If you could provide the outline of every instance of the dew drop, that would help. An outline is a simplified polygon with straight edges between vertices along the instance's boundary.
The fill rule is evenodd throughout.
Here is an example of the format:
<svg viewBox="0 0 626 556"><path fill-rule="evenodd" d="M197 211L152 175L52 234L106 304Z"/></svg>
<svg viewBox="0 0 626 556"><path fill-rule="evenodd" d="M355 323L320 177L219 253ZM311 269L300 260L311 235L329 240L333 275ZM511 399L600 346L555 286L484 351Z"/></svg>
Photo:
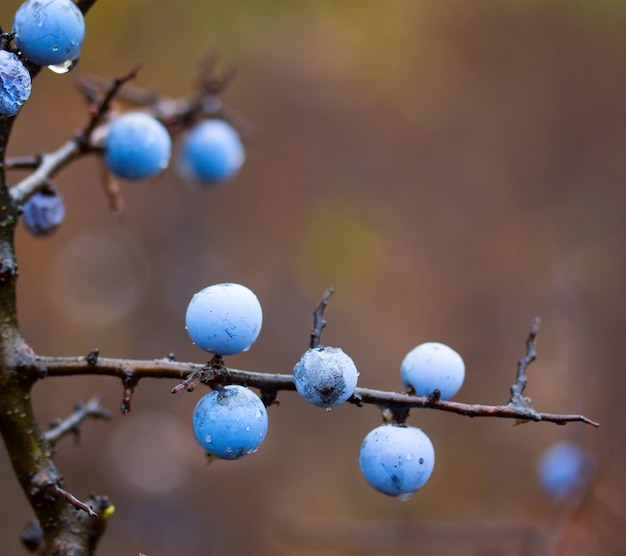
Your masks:
<svg viewBox="0 0 626 556"><path fill-rule="evenodd" d="M53 65L48 65L48 69L54 73L59 74L63 74L67 73L75 68L78 63L78 59L73 60L68 60L59 64Z"/></svg>
<svg viewBox="0 0 626 556"><path fill-rule="evenodd" d="M414 493L412 492L408 493L402 493L396 496L397 499L401 501L405 502L411 499L412 498Z"/></svg>
<svg viewBox="0 0 626 556"><path fill-rule="evenodd" d="M249 425L245 427L245 431L250 431L251 429L251 428Z"/></svg>
<svg viewBox="0 0 626 556"><path fill-rule="evenodd" d="M205 442L210 444L212 441L212 439L210 435L206 435L205 440Z"/></svg>
<svg viewBox="0 0 626 556"><path fill-rule="evenodd" d="M410 453L406 455L406 459L408 460L412 460L412 456L413 458L412 453L411 455Z"/></svg>

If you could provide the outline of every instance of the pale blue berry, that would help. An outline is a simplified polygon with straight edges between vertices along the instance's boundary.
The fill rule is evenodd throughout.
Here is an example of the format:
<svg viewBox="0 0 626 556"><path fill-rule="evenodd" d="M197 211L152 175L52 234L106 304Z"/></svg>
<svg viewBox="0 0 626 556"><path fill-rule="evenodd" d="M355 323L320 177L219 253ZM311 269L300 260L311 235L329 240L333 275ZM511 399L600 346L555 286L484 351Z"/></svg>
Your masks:
<svg viewBox="0 0 626 556"><path fill-rule="evenodd" d="M194 295L188 306L186 314L186 329L193 343L207 352L218 355L233 355L247 350L257 338L261 330L263 317L261 306L257 297L252 291L243 285L231 283L225 283L209 286Z"/></svg>
<svg viewBox="0 0 626 556"><path fill-rule="evenodd" d="M70 0L27 0L18 9L14 17L13 26L16 46L28 60L38 65L46 66L61 64L68 61L77 59L80 55L85 35L85 23L83 15L74 2Z"/></svg>
<svg viewBox="0 0 626 556"><path fill-rule="evenodd" d="M436 342L429 342L417 346L406 355L401 364L401 379L406 388L411 387L417 396L427 396L433 394L435 390L439 390L441 400L448 400L455 396L463 384L465 373L465 363L459 354L447 345Z"/></svg>
<svg viewBox="0 0 626 556"><path fill-rule="evenodd" d="M435 456L433 445L428 436L418 428L402 425L384 424L374 429L365 437L360 448L359 461L360 469L364 477L371 486L380 492L404 500L409 498L428 481L434 468Z"/></svg>
<svg viewBox="0 0 626 556"><path fill-rule="evenodd" d="M30 95L31 89L31 79L30 74L15 54L0 49L0 118L7 118L15 115Z"/></svg>
<svg viewBox="0 0 626 556"><path fill-rule="evenodd" d="M244 162L245 152L238 134L234 128L224 121L215 119L201 122L192 129L184 139L179 159L179 167L182 174L189 179L197 182L209 184L228 180L236 174Z"/></svg>
<svg viewBox="0 0 626 556"><path fill-rule="evenodd" d="M318 407L329 408L342 404L352 395L356 387L359 373L352 359L339 348L331 347L318 347L307 350L295 366L293 371L295 385L298 392L306 401Z"/></svg>
<svg viewBox="0 0 626 556"><path fill-rule="evenodd" d="M115 174L120 177L131 180L138 180L152 177L166 168L169 163L171 152L171 138L166 128L154 117L142 112L129 112L118 117L111 122L104 144L104 161L108 168Z"/></svg>
<svg viewBox="0 0 626 556"><path fill-rule="evenodd" d="M62 197L57 188L49 188L35 194L27 200L23 207L22 219L25 227L32 234L38 236L44 236L49 235L55 231L59 227L63 220L65 215L65 205Z"/></svg>
<svg viewBox="0 0 626 556"><path fill-rule="evenodd" d="M268 427L268 417L266 409L260 398L250 390L238 385L229 385L210 392L200 399L193 413L192 422L195 439L208 453L219 458L230 460L235 460L258 450L266 435Z"/></svg>
<svg viewBox="0 0 626 556"><path fill-rule="evenodd" d="M552 446L545 451L539 461L537 470L539 482L546 493L556 497L562 497L567 495L583 485L590 475L593 465L592 457L587 453L576 443L569 441L563 441Z"/></svg>

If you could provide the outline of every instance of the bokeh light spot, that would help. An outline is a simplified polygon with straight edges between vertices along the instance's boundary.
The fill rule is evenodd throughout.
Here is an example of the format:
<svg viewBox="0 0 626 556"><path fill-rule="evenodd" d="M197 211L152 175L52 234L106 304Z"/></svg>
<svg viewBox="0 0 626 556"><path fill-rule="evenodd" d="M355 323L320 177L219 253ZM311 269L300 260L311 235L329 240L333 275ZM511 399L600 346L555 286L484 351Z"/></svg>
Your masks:
<svg viewBox="0 0 626 556"><path fill-rule="evenodd" d="M185 479L188 464L191 458L188 454L195 445L191 439L191 427L186 427L176 418L163 412L155 411L145 411L135 416L131 416L115 431L110 444L110 453L117 475L137 489L147 492L161 494L171 491L181 485Z"/></svg>
<svg viewBox="0 0 626 556"><path fill-rule="evenodd" d="M366 287L384 263L384 242L380 232L366 213L348 202L336 200L312 207L303 220L297 238L295 263L298 280L305 286L319 289L319 283L330 282L352 288Z"/></svg>
<svg viewBox="0 0 626 556"><path fill-rule="evenodd" d="M133 251L129 246L109 237L85 234L71 239L62 249L53 267L52 280L54 295L61 311L68 319L77 324L85 326L106 326L126 317L132 312L141 297L144 259L137 250Z"/></svg>

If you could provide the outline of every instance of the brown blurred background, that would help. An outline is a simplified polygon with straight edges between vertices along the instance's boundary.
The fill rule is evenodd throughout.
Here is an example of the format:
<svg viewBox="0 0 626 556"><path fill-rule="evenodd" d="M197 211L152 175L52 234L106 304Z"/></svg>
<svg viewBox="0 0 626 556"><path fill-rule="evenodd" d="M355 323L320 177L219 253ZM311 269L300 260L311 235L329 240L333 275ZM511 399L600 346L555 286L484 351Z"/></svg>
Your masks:
<svg viewBox="0 0 626 556"><path fill-rule="evenodd" d="M207 464L191 435L190 415L201 393L170 395L173 382L149 381L139 385L130 415L119 414L122 386L111 378L50 379L38 384L33 395L42 426L70 412L74 402L100 392L114 416L110 423L87 422L78 447L68 437L58 447L58 462L69 490L83 499L91 491L109 495L117 507L98 553L112 555L369 554L623 554L626 450L623 413L626 253L626 4L619 2L353 0L147 1L98 3L89 15L83 57L75 72L116 76L143 62L138 84L172 95L188 94L203 54L215 48L239 73L224 99L259 131L240 175L230 184L203 191L190 190L173 169L149 182L121 184L128 210L121 219L109 214L96 159L80 161L56 177L67 203L67 220L55 236L41 241L18 229L20 319L26 337L41 355L82 355L97 347L104 356L155 358L174 352L179 360L206 361L185 335L184 312L192 293L213 282L236 281L253 288L264 306L264 327L253 349L226 362L236 368L289 373L308 343L312 311L329 281L335 286L323 342L342 347L358 363L361 386L400 391L399 365L408 349L430 339L450 344L464 356L468 373L458 401L504 404L532 317L541 315L543 322L527 391L540 411L582 413L602 423L600 430L580 424L518 426L502 419L472 419L426 410L413 412L409 422L424 429L435 445L437 461L431 481L405 504L374 492L359 474L357 459L361 438L381 421L377 408L340 407L327 414L287 392L270 412L270 430L260 452L240 461ZM545 448L562 439L574 439L596 455L599 472L589 498L557 538L540 536L554 506L536 484L536 461ZM16 125L10 152L17 155L55 149L86 120L84 106L69 76L59 76L43 71ZM32 514L1 450L0 554L23 555L17 536ZM4 1L0 22L7 29L19 1Z"/></svg>

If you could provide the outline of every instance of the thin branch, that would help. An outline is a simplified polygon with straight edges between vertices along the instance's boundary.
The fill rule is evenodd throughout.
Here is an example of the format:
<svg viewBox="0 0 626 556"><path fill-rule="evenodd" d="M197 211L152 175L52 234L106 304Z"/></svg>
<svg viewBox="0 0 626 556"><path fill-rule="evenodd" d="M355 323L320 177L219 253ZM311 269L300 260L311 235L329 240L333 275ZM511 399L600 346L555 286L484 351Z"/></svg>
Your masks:
<svg viewBox="0 0 626 556"><path fill-rule="evenodd" d="M83 130L78 139L84 148L88 149L91 138L97 126L101 124L109 111L113 101L117 96L124 85L136 77L141 68L141 65L137 65L126 74L116 78L113 81L105 91L100 101L96 103L92 108L92 116Z"/></svg>
<svg viewBox="0 0 626 556"><path fill-rule="evenodd" d="M220 118L230 123L238 132L244 141L248 143L254 141L257 131L243 116L223 102L217 93L201 90L195 95L177 98L164 96L152 89L146 89L129 83L117 92L116 98L133 106L140 107L151 114L163 123L173 135L201 120L207 118ZM79 89L89 99L98 98L110 85L110 81L98 76L81 76L77 80ZM231 82L222 82L220 93Z"/></svg>
<svg viewBox="0 0 626 556"><path fill-rule="evenodd" d="M526 353L519 359L517 367L516 382L510 388L511 398L510 396L509 404L517 406L532 408L532 402L529 398L522 396L527 383L527 377L526 372L529 365L536 359L537 355L535 344L536 339L541 321L539 317L535 317L533 321L528 335L526 341Z"/></svg>
<svg viewBox="0 0 626 556"><path fill-rule="evenodd" d="M11 196L18 204L22 204L58 172L74 160L84 155L101 151L101 143L106 121L112 101L116 98L132 98L139 101L149 112L166 125L172 133L178 132L194 123L198 119L209 116L219 116L229 119L239 119L230 123L241 128L241 133L249 132L250 126L246 126L243 118L235 118L235 113L225 109L221 102L207 102L207 95L178 98L161 97L138 88L123 87L139 73L140 65L112 81L86 77L78 79L78 87L92 104L90 111L91 115L84 127L78 134L55 151L38 155L17 157L7 160L5 167L9 169L26 170L34 170L31 174L10 189ZM119 215L124 209L117 186L105 179L105 188L112 211ZM78 2L81 8L89 9L94 2Z"/></svg>
<svg viewBox="0 0 626 556"><path fill-rule="evenodd" d="M68 141L56 151L49 153L41 154L41 161L38 167L34 172L10 189L10 196L19 204L23 203L41 187L50 180L50 178L71 161L78 156L81 150L79 144L75 138Z"/></svg>
<svg viewBox="0 0 626 556"><path fill-rule="evenodd" d="M74 413L62 421L53 425L51 429L44 433L44 437L52 444L56 443L64 436L71 433L77 434L81 423L88 418L108 420L111 416L110 412L101 406L101 398L98 396L94 396L85 404L78 404L75 409Z"/></svg>
<svg viewBox="0 0 626 556"><path fill-rule="evenodd" d="M123 381L127 380L130 372L135 382L147 378L158 378L177 379L183 381L184 386L173 389L179 391L187 388L185 381L193 372L204 372L201 382L212 382L247 385L265 391L294 391L295 387L292 374L267 373L233 369L225 367L217 371L213 367L196 363L176 362L168 358L153 360L136 360L99 357L95 365L88 363L86 357L57 357L35 356L34 363L42 377L92 375L117 377ZM446 401L436 401L427 396L413 396L408 394L376 390L358 387L349 401L357 405L369 404L396 410L419 408L439 410L472 417L495 417L513 419L521 422L532 421L544 421L560 424L577 421L597 427L599 424L582 415L542 413L530 408L521 407L509 404L496 406Z"/></svg>
<svg viewBox="0 0 626 556"><path fill-rule="evenodd" d="M73 495L59 486L54 484L53 486L54 493L66 499L71 505L80 510L84 511L91 517L99 517L97 513L86 503L79 500Z"/></svg>
<svg viewBox="0 0 626 556"><path fill-rule="evenodd" d="M310 337L310 347L313 349L319 347L321 340L321 334L327 323L323 317L325 309L328 306L329 300L334 291L332 284L329 284L322 297L320 302L313 312L314 322Z"/></svg>
<svg viewBox="0 0 626 556"><path fill-rule="evenodd" d="M36 169L40 166L42 159L41 155L25 155L27 156L14 157L8 158L5 163L5 168L11 170L32 170Z"/></svg>
<svg viewBox="0 0 626 556"><path fill-rule="evenodd" d="M363 404L373 404L392 409L402 409L423 408L440 410L470 417L495 417L513 419L523 422L530 421L545 421L560 424L577 421L598 427L599 423L593 421L582 415L568 414L555 414L538 412L532 409L508 405L495 405L471 404L449 401L433 401L429 396L416 396L398 393L362 388L357 388L353 396L349 401L358 405Z"/></svg>

